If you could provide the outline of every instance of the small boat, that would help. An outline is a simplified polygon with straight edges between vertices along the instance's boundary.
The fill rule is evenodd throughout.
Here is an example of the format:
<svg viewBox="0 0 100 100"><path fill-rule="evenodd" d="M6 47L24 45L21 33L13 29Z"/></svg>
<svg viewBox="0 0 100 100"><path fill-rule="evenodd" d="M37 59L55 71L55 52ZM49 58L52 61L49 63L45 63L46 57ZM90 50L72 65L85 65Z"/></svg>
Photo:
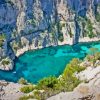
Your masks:
<svg viewBox="0 0 100 100"><path fill-rule="evenodd" d="M12 72L15 74L16 72L17 71Z"/></svg>

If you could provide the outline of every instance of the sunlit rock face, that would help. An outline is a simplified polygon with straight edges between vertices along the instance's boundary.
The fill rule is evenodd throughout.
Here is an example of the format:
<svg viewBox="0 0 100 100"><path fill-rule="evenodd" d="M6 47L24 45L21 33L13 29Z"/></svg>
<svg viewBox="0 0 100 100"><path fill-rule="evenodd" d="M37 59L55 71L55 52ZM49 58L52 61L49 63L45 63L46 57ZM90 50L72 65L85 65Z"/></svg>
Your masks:
<svg viewBox="0 0 100 100"><path fill-rule="evenodd" d="M0 52L1 57L2 56L9 56L14 59L14 55L17 55L22 48L28 48L24 50L26 51L29 49L36 49L45 47L53 45L72 44L75 44L79 42L79 39L86 37L92 38L95 37L99 37L100 33L100 0L0 0L0 34L5 34L5 39L2 46L0 47L0 51L4 52L2 53ZM23 39L25 40L23 44ZM27 43L28 40L28 45Z"/></svg>

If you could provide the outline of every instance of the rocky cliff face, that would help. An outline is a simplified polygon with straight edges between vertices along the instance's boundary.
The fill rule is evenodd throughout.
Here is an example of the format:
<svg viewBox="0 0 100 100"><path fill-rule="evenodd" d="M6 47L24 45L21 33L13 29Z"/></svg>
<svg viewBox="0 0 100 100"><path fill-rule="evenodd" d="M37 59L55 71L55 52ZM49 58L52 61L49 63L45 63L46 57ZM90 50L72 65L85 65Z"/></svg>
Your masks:
<svg viewBox="0 0 100 100"><path fill-rule="evenodd" d="M21 54L23 51L27 51L29 49L40 48L49 46L53 45L57 45L73 43L78 43L79 39L86 37L92 38L95 37L99 37L100 33L100 3L99 5L100 0L0 0L0 58L1 60L7 58L5 57L9 57L9 59L14 59L16 54L17 55ZM22 50L20 49L23 49L21 53L18 53Z"/></svg>

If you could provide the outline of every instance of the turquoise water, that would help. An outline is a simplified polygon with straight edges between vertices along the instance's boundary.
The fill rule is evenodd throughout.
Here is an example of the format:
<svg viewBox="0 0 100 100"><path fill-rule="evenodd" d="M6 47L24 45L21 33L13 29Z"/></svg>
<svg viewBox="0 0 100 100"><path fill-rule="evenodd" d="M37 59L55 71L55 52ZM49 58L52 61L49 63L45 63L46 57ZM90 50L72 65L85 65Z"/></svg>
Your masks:
<svg viewBox="0 0 100 100"><path fill-rule="evenodd" d="M100 46L100 42L92 42L93 43L76 44L78 45L71 46L67 45L54 47L50 47L39 50L31 51L29 51L24 54L17 59L16 59L15 63L15 67L13 71L8 72L2 71L0 71L0 78L1 80L5 80L9 81L16 82L22 77L23 77L30 82L35 83L36 83L41 79L45 77L47 77L51 75L54 75L58 77L63 71L66 65L67 64L68 64L70 60L74 58L78 58L83 59L86 55L89 50L89 48L94 47L98 48L99 50Z"/></svg>

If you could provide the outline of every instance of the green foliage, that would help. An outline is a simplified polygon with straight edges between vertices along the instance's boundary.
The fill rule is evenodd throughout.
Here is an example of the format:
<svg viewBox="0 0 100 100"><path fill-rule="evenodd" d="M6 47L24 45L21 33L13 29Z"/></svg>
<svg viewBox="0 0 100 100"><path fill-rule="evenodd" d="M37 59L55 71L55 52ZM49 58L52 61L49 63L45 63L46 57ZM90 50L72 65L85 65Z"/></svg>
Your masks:
<svg viewBox="0 0 100 100"><path fill-rule="evenodd" d="M38 100L45 100L43 98L45 97L43 97L41 92L37 90L38 91L34 91L34 98Z"/></svg>
<svg viewBox="0 0 100 100"><path fill-rule="evenodd" d="M69 34L72 39L73 35L71 31L72 30L69 30Z"/></svg>
<svg viewBox="0 0 100 100"><path fill-rule="evenodd" d="M3 66L4 65L7 65L11 62L9 60L5 59L3 60L2 61Z"/></svg>
<svg viewBox="0 0 100 100"><path fill-rule="evenodd" d="M94 65L97 60L100 60L100 53L99 49L95 48L90 48L90 49L87 56L86 55L86 59Z"/></svg>
<svg viewBox="0 0 100 100"><path fill-rule="evenodd" d="M51 77L45 78L39 81L38 86L40 89L51 88L53 89L55 86L55 84L59 83L58 82L57 78L53 76L49 76Z"/></svg>
<svg viewBox="0 0 100 100"><path fill-rule="evenodd" d="M57 24L58 30L58 40L61 42L63 42L64 38L63 36L62 29L65 25L66 24L58 22Z"/></svg>
<svg viewBox="0 0 100 100"><path fill-rule="evenodd" d="M61 26L64 27L67 25L64 23L63 22Z"/></svg>
<svg viewBox="0 0 100 100"><path fill-rule="evenodd" d="M96 36L93 32L93 28L94 30L93 25L91 21L91 20L86 17L83 18L79 16L80 17L77 17L78 22L80 23L81 22L83 30L83 34L82 32L83 37L87 37L88 36L90 38L92 38Z"/></svg>
<svg viewBox="0 0 100 100"><path fill-rule="evenodd" d="M94 36L93 31L93 27L91 22L90 19L87 19L86 23L87 21L87 33L90 38L93 38Z"/></svg>
<svg viewBox="0 0 100 100"><path fill-rule="evenodd" d="M26 100L33 99L35 97L32 95L28 95L30 96L24 96L19 98L19 100Z"/></svg>
<svg viewBox="0 0 100 100"><path fill-rule="evenodd" d="M81 81L74 76L72 75L70 75L66 77L65 81L65 85L64 88L65 86L65 91L73 91L74 88L77 87L77 86Z"/></svg>
<svg viewBox="0 0 100 100"><path fill-rule="evenodd" d="M100 14L98 12L95 17L98 23L99 21L100 23Z"/></svg>
<svg viewBox="0 0 100 100"><path fill-rule="evenodd" d="M20 89L21 92L26 93L32 92L34 90L34 86L32 85L28 85L23 87Z"/></svg>
<svg viewBox="0 0 100 100"><path fill-rule="evenodd" d="M74 74L75 72L79 72L85 70L85 67L80 66L80 60L76 58L74 58L66 67L62 75L64 80L65 80L65 86L67 91L72 91L80 82L80 80L75 77Z"/></svg>
<svg viewBox="0 0 100 100"><path fill-rule="evenodd" d="M95 60L100 60L100 52L96 52L94 56L95 58Z"/></svg>
<svg viewBox="0 0 100 100"><path fill-rule="evenodd" d="M17 42L13 43L13 47L14 51L17 51L18 47L19 48L17 43L15 43Z"/></svg>
<svg viewBox="0 0 100 100"><path fill-rule="evenodd" d="M60 42L64 42L62 41L64 40L63 33L59 33L58 35L58 39Z"/></svg>
<svg viewBox="0 0 100 100"><path fill-rule="evenodd" d="M45 100L46 98L58 93L60 93L60 92L65 90L65 86L64 88L66 82L55 77L54 76L50 76L50 77L45 78L39 81L39 83L37 85L37 89L43 90L45 91L41 93L38 91L35 92L37 93L34 93L35 98L41 100Z"/></svg>
<svg viewBox="0 0 100 100"><path fill-rule="evenodd" d="M5 34L0 34L0 46L1 48L6 37Z"/></svg>
<svg viewBox="0 0 100 100"><path fill-rule="evenodd" d="M5 34L0 34L0 40L4 40L5 38Z"/></svg>
<svg viewBox="0 0 100 100"><path fill-rule="evenodd" d="M94 55L99 52L99 49L97 48L90 48L88 54L92 56L96 56Z"/></svg>
<svg viewBox="0 0 100 100"><path fill-rule="evenodd" d="M31 20L27 20L27 24L30 24L34 27L36 27L36 21L33 19L29 19Z"/></svg>
<svg viewBox="0 0 100 100"><path fill-rule="evenodd" d="M19 84L23 84L26 85L27 84L27 80L23 79L25 78L20 78L18 82Z"/></svg>
<svg viewBox="0 0 100 100"><path fill-rule="evenodd" d="M78 72L79 72L85 69L85 68L79 65L80 64L80 60L76 58L74 58L66 67L63 73L63 77L65 78L69 77L73 75L73 73Z"/></svg>

